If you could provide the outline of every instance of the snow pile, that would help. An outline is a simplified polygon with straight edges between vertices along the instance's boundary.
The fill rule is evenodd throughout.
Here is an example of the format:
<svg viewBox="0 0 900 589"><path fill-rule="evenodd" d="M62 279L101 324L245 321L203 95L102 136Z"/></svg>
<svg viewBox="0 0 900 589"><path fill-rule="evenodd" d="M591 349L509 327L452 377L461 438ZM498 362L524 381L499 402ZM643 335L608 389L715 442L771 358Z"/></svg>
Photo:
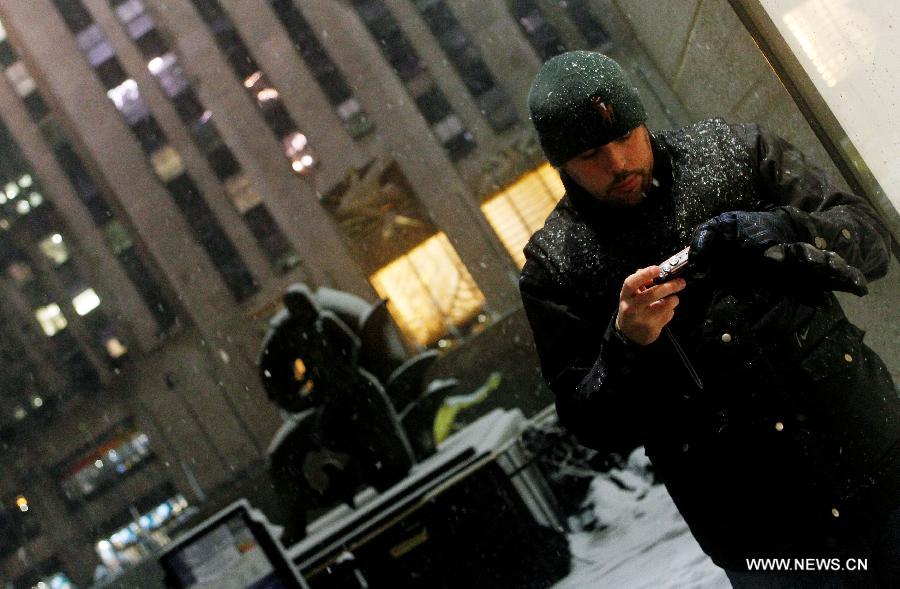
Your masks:
<svg viewBox="0 0 900 589"><path fill-rule="evenodd" d="M642 448L630 455L626 468L599 475L593 481L586 501L591 504L598 523L593 531L572 533L569 537L573 558L571 574L555 585L552 589L589 589L593 588L656 589L729 589L730 585L724 573L701 551L663 486L653 485L648 461Z"/></svg>

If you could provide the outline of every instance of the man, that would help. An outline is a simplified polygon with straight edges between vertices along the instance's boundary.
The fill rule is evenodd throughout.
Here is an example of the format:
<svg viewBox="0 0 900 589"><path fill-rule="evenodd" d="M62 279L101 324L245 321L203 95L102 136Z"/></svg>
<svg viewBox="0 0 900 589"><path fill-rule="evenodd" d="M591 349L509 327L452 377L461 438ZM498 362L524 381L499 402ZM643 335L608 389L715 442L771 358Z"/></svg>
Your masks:
<svg viewBox="0 0 900 589"><path fill-rule="evenodd" d="M607 450L642 444L699 544L739 587L821 586L821 573L749 573L746 558L870 558L869 573L832 573L829 582L857 584L900 579L900 403L885 365L862 341L862 332L847 321L831 290L866 293L866 281L885 275L890 256L889 235L865 200L839 190L788 143L756 125L729 125L717 118L671 132L649 133L641 100L616 62L596 52L568 52L545 63L528 94L531 117L548 160L559 169L567 194L528 244L520 286L545 377L555 394L559 418L587 446ZM660 262L690 244L689 273L655 285Z"/></svg>

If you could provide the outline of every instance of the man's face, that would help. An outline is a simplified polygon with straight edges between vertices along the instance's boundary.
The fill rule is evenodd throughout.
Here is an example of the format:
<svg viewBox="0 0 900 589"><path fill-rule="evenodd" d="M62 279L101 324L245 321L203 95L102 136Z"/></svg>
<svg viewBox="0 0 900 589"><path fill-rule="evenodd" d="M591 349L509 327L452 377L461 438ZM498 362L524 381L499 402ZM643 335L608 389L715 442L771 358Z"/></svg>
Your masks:
<svg viewBox="0 0 900 589"><path fill-rule="evenodd" d="M605 145L585 151L563 164L562 169L576 182L597 200L615 207L629 207L640 203L652 180L653 156L647 129L645 125L640 125L623 136Z"/></svg>

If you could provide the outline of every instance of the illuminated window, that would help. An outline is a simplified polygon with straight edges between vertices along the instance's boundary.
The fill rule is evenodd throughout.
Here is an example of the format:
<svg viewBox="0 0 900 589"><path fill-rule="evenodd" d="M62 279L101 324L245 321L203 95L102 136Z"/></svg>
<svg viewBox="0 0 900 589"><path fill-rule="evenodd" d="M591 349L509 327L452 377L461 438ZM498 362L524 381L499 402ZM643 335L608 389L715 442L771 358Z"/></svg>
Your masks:
<svg viewBox="0 0 900 589"><path fill-rule="evenodd" d="M523 176L510 186L490 198L481 205L481 210L511 256L521 269L525 261L523 249L531 235L543 226L545 220L563 195L565 191L557 172L547 163Z"/></svg>
<svg viewBox="0 0 900 589"><path fill-rule="evenodd" d="M23 62L18 61L7 68L5 72L7 78L14 88L17 94L21 97L29 96L36 88L34 81Z"/></svg>
<svg viewBox="0 0 900 589"><path fill-rule="evenodd" d="M67 321L60 308L57 304L53 303L36 310L35 315L45 334L51 337L67 327Z"/></svg>
<svg viewBox="0 0 900 589"><path fill-rule="evenodd" d="M239 213L243 214L262 203L262 197L255 189L248 178L243 174L237 174L225 181L225 189L234 206Z"/></svg>
<svg viewBox="0 0 900 589"><path fill-rule="evenodd" d="M164 146L151 154L150 159L151 163L158 178L164 183L174 179L183 174L185 170L183 162L178 152L172 146Z"/></svg>
<svg viewBox="0 0 900 589"><path fill-rule="evenodd" d="M116 337L111 337L104 341L104 346L110 358L116 359L125 355L128 351L126 346Z"/></svg>
<svg viewBox="0 0 900 589"><path fill-rule="evenodd" d="M73 298L72 302L77 314L81 316L85 316L99 306L101 301L99 297L94 290L89 288L85 290Z"/></svg>
<svg viewBox="0 0 900 589"><path fill-rule="evenodd" d="M149 116L149 111L141 96L140 91L137 84L134 80L129 78L107 91L107 95L124 117L129 125L134 125L145 119Z"/></svg>
<svg viewBox="0 0 900 589"><path fill-rule="evenodd" d="M40 241L39 246L46 257L58 266L64 264L69 258L69 253L63 238L58 232Z"/></svg>
<svg viewBox="0 0 900 589"><path fill-rule="evenodd" d="M484 297L453 248L445 234L441 232L428 239L374 273L369 280L378 294L389 301L389 308L396 322L407 338L421 346L429 345L456 327L464 324L476 316L483 306Z"/></svg>

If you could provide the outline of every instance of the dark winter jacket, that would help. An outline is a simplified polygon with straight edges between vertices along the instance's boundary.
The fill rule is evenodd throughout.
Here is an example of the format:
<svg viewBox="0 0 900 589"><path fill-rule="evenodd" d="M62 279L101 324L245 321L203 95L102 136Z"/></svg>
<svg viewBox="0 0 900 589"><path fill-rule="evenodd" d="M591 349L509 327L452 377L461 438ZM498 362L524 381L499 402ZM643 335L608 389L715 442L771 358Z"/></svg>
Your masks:
<svg viewBox="0 0 900 589"><path fill-rule="evenodd" d="M636 208L610 210L564 176L567 193L542 228L529 240L519 288L533 330L544 376L555 394L560 419L585 445L603 450L624 449L642 443L701 547L722 567L744 568L744 558L760 556L813 556L840 545L843 538L874 529L883 515L900 501L900 403L884 363L862 343L863 332L848 322L833 295L744 262L689 283L667 331L650 346L633 345L611 328L623 279L639 268L657 264L689 243L695 226L716 215L731 210L779 210L790 219L796 240L836 252L872 280L885 274L889 258L889 235L865 200L834 188L822 171L810 165L794 147L760 127L710 120L676 131L652 135L657 186Z"/></svg>

